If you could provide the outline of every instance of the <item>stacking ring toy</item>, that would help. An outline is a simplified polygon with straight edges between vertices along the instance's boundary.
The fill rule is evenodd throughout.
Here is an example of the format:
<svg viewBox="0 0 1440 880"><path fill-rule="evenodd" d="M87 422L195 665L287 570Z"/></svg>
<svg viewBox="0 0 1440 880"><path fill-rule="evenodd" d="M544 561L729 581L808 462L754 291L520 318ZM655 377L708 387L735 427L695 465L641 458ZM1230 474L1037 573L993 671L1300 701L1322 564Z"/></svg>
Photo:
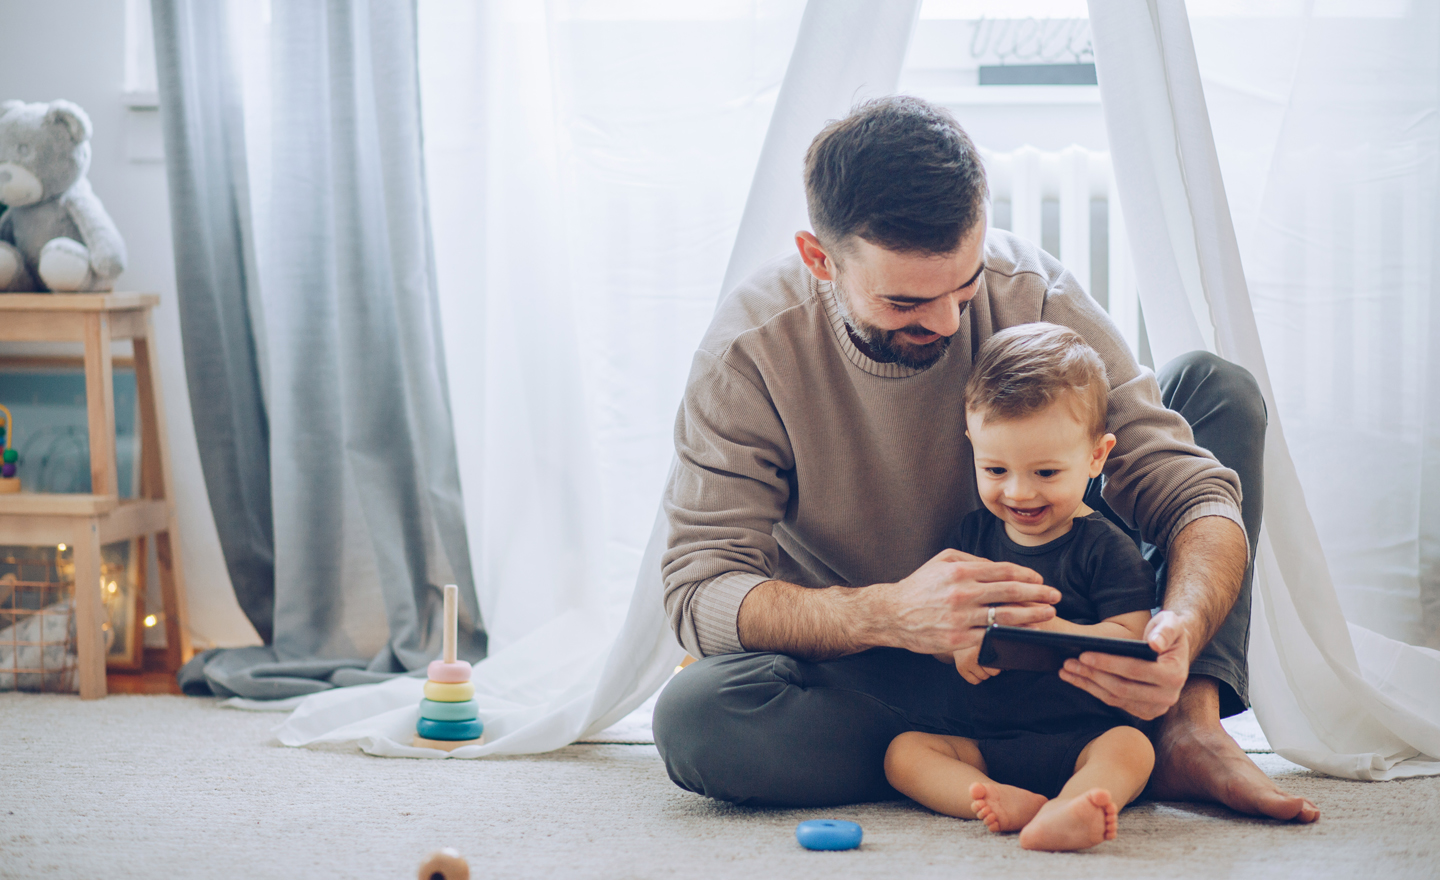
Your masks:
<svg viewBox="0 0 1440 880"><path fill-rule="evenodd" d="M474 696L475 690L472 683L443 683L428 681L424 685L423 692L426 699L439 702L462 702L471 700Z"/></svg>
<svg viewBox="0 0 1440 880"><path fill-rule="evenodd" d="M474 686L471 682L472 664L457 658L458 586L450 584L443 586L443 642L441 659L429 663L415 734L411 741L414 747L451 751L469 745L477 745L483 742L484 724L480 721ZM443 875L437 872L431 878L422 872L422 880L432 880Z"/></svg>
<svg viewBox="0 0 1440 880"><path fill-rule="evenodd" d="M466 721L478 719L478 704L474 699L462 702L441 702L425 699L420 702L420 717L436 721Z"/></svg>
<svg viewBox="0 0 1440 880"><path fill-rule="evenodd" d="M799 823L795 832L798 843L807 849L821 851L835 851L853 849L859 847L863 834L861 826L853 822L838 820L812 820Z"/></svg>
<svg viewBox="0 0 1440 880"><path fill-rule="evenodd" d="M464 661L457 661L448 663L442 660L431 661L428 667L427 674L428 680L440 683L467 683L471 681L472 671L471 663Z"/></svg>
<svg viewBox="0 0 1440 880"><path fill-rule="evenodd" d="M419 736L427 739L453 741L478 739L483 734L483 725L479 720L463 721L438 721L422 718L417 722L416 731Z"/></svg>

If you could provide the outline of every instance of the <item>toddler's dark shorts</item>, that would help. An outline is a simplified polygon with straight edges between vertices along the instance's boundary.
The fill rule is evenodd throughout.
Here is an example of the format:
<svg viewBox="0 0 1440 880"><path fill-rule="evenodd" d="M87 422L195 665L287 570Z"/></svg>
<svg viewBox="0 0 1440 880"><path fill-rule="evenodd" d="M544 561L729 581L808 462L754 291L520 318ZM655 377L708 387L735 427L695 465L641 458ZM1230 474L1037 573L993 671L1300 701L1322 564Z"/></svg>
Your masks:
<svg viewBox="0 0 1440 880"><path fill-rule="evenodd" d="M986 764L986 774L995 781L1029 790L1050 798L1056 797L1073 774L1080 753L1092 741L1112 727L1108 726L1054 734L1019 732L1008 737L977 739L977 745Z"/></svg>

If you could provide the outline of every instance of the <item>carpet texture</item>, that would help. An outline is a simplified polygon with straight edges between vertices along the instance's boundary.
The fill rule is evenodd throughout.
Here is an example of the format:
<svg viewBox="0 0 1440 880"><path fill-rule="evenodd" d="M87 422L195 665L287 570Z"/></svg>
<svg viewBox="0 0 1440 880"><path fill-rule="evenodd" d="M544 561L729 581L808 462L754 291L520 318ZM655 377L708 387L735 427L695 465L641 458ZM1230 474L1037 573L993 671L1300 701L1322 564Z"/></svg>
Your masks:
<svg viewBox="0 0 1440 880"><path fill-rule="evenodd" d="M0 877L117 878L412 878L427 851L452 845L468 857L475 880L510 878L941 878L1440 877L1440 778L1357 784L1316 775L1267 753L1252 757L1287 788L1311 798L1323 811L1318 825L1299 826L1241 818L1217 806L1146 802L1121 813L1120 839L1076 855L1021 851L1014 835L990 836L981 823L941 817L906 801L817 811L731 807L682 791L669 782L652 745L579 744L548 755L469 761L419 761L371 758L356 751L289 749L272 744L268 731L280 718L220 708L212 700L157 696L117 696L95 701L0 693ZM792 833L798 821L827 817L855 820L866 830L862 849L846 853L810 853L799 848Z"/></svg>

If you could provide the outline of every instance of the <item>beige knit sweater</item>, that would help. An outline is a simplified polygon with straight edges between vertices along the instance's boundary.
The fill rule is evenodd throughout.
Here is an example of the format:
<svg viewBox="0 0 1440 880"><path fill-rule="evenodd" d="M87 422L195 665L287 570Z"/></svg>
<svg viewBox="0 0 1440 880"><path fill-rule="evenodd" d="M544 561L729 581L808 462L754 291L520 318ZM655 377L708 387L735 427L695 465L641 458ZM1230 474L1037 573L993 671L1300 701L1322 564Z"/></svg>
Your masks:
<svg viewBox="0 0 1440 880"><path fill-rule="evenodd" d="M980 506L964 421L963 390L975 353L987 337L1008 326L1043 320L1074 328L1103 356L1110 384L1108 427L1118 441L1106 467L1106 501L1150 542L1163 546L1183 527L1201 516L1220 515L1240 523L1238 477L1197 445L1185 420L1162 406L1156 376L1136 362L1108 316L1058 260L1003 230L989 230L978 292L944 358L924 371L873 361L855 348L837 311L832 284L815 280L796 255L766 264L723 302L696 353L674 432L678 459L663 498L671 529L663 566L666 608L680 643L694 656L743 651L736 624L740 603L751 588L772 578L814 587L884 583L902 579L944 548L946 536L966 513Z"/></svg>

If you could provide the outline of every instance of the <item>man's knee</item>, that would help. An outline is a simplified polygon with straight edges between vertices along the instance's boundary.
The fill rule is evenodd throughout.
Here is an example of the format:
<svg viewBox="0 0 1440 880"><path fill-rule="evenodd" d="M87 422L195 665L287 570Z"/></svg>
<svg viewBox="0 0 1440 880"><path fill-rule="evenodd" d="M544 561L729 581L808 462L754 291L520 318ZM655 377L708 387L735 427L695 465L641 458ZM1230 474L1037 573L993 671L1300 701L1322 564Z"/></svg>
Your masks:
<svg viewBox="0 0 1440 880"><path fill-rule="evenodd" d="M1257 381L1248 369L1206 351L1194 351L1180 356L1164 365L1157 374L1166 407L1184 413L1192 424L1222 410L1231 429L1263 436L1268 420L1265 402Z"/></svg>
<svg viewBox="0 0 1440 880"><path fill-rule="evenodd" d="M667 684L656 703L653 719L655 743L671 779L682 788L722 800L742 802L751 796L739 784L752 775L748 771L756 756L746 743L754 733L745 728L754 723L757 710L786 686L770 672L776 662L791 659L778 655L736 654L705 658L685 668Z"/></svg>
<svg viewBox="0 0 1440 880"><path fill-rule="evenodd" d="M886 668L887 656L833 661L840 669L828 670L782 654L751 653L716 656L692 664L671 680L657 702L653 721L656 745L671 779L682 788L721 800L759 805L818 806L884 799L896 796L883 775L883 755L889 742L908 727L903 716L877 699L852 687L875 669L854 669L868 663ZM943 668L926 657L919 658L938 670Z"/></svg>

